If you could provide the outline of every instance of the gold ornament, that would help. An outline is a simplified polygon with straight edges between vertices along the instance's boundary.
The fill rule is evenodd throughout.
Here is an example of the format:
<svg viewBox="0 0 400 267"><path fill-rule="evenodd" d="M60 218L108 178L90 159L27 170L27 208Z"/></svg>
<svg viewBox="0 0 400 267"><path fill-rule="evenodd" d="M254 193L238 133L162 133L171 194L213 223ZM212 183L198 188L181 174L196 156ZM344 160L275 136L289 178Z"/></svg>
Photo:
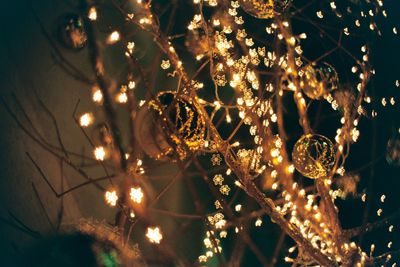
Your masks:
<svg viewBox="0 0 400 267"><path fill-rule="evenodd" d="M141 108L135 120L135 135L144 152L151 157L160 160L165 160L172 159L175 151L181 160L186 157L188 150L195 150L199 148L203 145L205 132L205 123L189 97L185 96L176 97L174 92L167 91L159 93L155 99L150 101Z"/></svg>
<svg viewBox="0 0 400 267"><path fill-rule="evenodd" d="M332 171L335 164L335 149L333 143L327 138L321 135L315 134L308 134L302 136L296 143L293 150L292 155L293 163L295 167L302 175L313 179L317 179L325 177L329 175Z"/></svg>
<svg viewBox="0 0 400 267"><path fill-rule="evenodd" d="M283 12L286 7L290 4L291 0L273 1L275 0L239 0L240 5L245 12L254 17L261 19L266 19L273 18L275 14L279 14Z"/></svg>
<svg viewBox="0 0 400 267"><path fill-rule="evenodd" d="M300 85L303 92L311 99L320 99L325 97L332 91L338 88L339 82L338 74L334 68L330 64L324 62L314 65L309 65L305 67L301 74L301 78Z"/></svg>

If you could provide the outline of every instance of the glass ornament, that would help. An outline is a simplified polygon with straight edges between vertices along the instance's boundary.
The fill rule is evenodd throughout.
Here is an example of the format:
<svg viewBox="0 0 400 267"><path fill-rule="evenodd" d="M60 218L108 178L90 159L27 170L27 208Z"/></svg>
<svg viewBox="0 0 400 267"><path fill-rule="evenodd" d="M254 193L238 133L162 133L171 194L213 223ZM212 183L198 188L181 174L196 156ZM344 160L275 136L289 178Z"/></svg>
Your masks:
<svg viewBox="0 0 400 267"><path fill-rule="evenodd" d="M389 138L387 145L386 158L387 162L391 165L398 166L400 166L400 139L398 138L391 138L390 140Z"/></svg>
<svg viewBox="0 0 400 267"><path fill-rule="evenodd" d="M291 1L292 0L273 1L275 0L239 0L239 3L243 10L248 14L254 17L261 19L266 19L273 18L275 14L279 14L283 12L289 5Z"/></svg>
<svg viewBox="0 0 400 267"><path fill-rule="evenodd" d="M331 173L335 165L335 148L333 143L327 138L321 135L315 134L306 134L301 137L296 143L293 150L292 155L293 163L295 167L302 175L312 179L317 179L321 178L326 177Z"/></svg>
<svg viewBox="0 0 400 267"><path fill-rule="evenodd" d="M159 115L148 104L144 104L138 112L135 121L135 127L134 131L135 133L135 137L141 147L146 154L151 157L158 160L166 160L173 157L173 150L172 146L169 142L161 124L159 122Z"/></svg>
<svg viewBox="0 0 400 267"><path fill-rule="evenodd" d="M339 80L338 75L334 67L329 64L324 62L318 64L305 66L307 67L301 72L301 76L300 85L303 92L311 99L318 100L327 97L329 93L338 88L339 84Z"/></svg>
<svg viewBox="0 0 400 267"><path fill-rule="evenodd" d="M135 121L135 135L144 152L149 156L158 160L164 160L173 159L175 152L177 153L180 159L184 159L187 155L188 150L195 150L199 148L203 145L205 133L205 124L204 120L200 115L197 109L192 103L189 97L185 96L176 97L174 92L166 91L158 94L156 98L143 105L139 111Z"/></svg>
<svg viewBox="0 0 400 267"><path fill-rule="evenodd" d="M63 17L59 30L59 37L61 42L65 47L73 50L77 50L81 49L86 46L87 42L87 35L83 23L83 19L79 15L73 14L68 14Z"/></svg>

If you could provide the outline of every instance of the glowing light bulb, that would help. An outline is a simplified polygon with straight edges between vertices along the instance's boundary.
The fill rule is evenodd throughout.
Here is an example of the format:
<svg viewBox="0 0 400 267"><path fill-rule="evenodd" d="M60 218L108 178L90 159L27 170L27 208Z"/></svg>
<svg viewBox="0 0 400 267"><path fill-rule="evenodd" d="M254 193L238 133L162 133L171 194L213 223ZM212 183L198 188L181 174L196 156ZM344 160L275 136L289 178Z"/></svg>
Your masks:
<svg viewBox="0 0 400 267"><path fill-rule="evenodd" d="M159 244L161 241L163 237L159 228L160 227L153 227L155 228L148 227L147 230L146 236L152 244L153 243Z"/></svg>
<svg viewBox="0 0 400 267"><path fill-rule="evenodd" d="M120 33L118 31L114 31L109 35L108 42L109 44L113 44L120 40Z"/></svg>
<svg viewBox="0 0 400 267"><path fill-rule="evenodd" d="M135 188L131 188L130 193L130 197L133 202L140 204L142 201L144 195L142 189L139 187Z"/></svg>
<svg viewBox="0 0 400 267"><path fill-rule="evenodd" d="M92 113L86 113L82 115L81 116L79 120L79 122L80 126L85 127L86 127L90 126L93 122L94 121L94 117Z"/></svg>
<svg viewBox="0 0 400 267"><path fill-rule="evenodd" d="M94 155L96 159L96 160L103 161L105 160L106 156L106 151L104 147L102 146L97 146L99 147L95 147L94 151Z"/></svg>
<svg viewBox="0 0 400 267"><path fill-rule="evenodd" d="M105 195L105 199L106 203L110 205L111 206L116 206L117 200L118 200L118 196L116 190L111 190L113 191L106 191Z"/></svg>

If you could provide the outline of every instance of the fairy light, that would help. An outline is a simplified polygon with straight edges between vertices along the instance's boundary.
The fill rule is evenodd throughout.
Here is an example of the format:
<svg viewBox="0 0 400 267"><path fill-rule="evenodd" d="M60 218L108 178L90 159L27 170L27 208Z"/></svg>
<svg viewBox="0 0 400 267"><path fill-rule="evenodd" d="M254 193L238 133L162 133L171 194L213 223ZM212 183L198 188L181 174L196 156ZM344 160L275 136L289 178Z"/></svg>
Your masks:
<svg viewBox="0 0 400 267"><path fill-rule="evenodd" d="M232 119L229 113L227 113L226 117L226 121L227 123L231 123L232 121Z"/></svg>
<svg viewBox="0 0 400 267"><path fill-rule="evenodd" d="M142 189L139 187L135 188L131 188L130 190L130 194L129 194L132 201L139 204L141 203L144 196Z"/></svg>
<svg viewBox="0 0 400 267"><path fill-rule="evenodd" d="M93 151L96 160L103 161L105 160L106 156L106 151L104 147L103 146L99 146L94 148L94 153Z"/></svg>
<svg viewBox="0 0 400 267"><path fill-rule="evenodd" d="M366 197L367 197L365 193L363 195L362 193L361 200L364 202L366 202Z"/></svg>
<svg viewBox="0 0 400 267"><path fill-rule="evenodd" d="M161 68L165 70L170 68L171 65L169 60L162 60L161 64Z"/></svg>
<svg viewBox="0 0 400 267"><path fill-rule="evenodd" d="M220 234L220 238L226 238L228 233L226 232L228 231L223 230L225 231L221 231Z"/></svg>
<svg viewBox="0 0 400 267"><path fill-rule="evenodd" d="M242 206L243 205L239 204L235 206L235 210L236 212L240 212L242 208Z"/></svg>
<svg viewBox="0 0 400 267"><path fill-rule="evenodd" d="M128 87L131 91L132 90L136 87L136 85L135 81L132 80L128 82Z"/></svg>
<svg viewBox="0 0 400 267"><path fill-rule="evenodd" d="M113 44L119 41L120 39L120 33L118 31L114 31L109 35L108 40L109 44Z"/></svg>
<svg viewBox="0 0 400 267"><path fill-rule="evenodd" d="M290 173L294 173L294 171L295 169L293 164L290 164L288 168L288 172Z"/></svg>
<svg viewBox="0 0 400 267"><path fill-rule="evenodd" d="M147 229L146 236L148 239L150 243L152 243L159 244L163 238L159 227L153 227L155 228L148 227Z"/></svg>
<svg viewBox="0 0 400 267"><path fill-rule="evenodd" d="M377 215L380 216L382 215L383 211L380 207L377 211Z"/></svg>
<svg viewBox="0 0 400 267"><path fill-rule="evenodd" d="M81 115L79 119L79 123L81 127L87 127L91 125L92 123L93 125L94 117L92 113L86 113L82 115Z"/></svg>
<svg viewBox="0 0 400 267"><path fill-rule="evenodd" d="M95 7L91 7L89 10L88 14L88 18L92 21L96 21L98 17L97 11Z"/></svg>
<svg viewBox="0 0 400 267"><path fill-rule="evenodd" d="M113 191L106 191L104 196L105 198L106 203L110 205L111 206L116 206L116 204L118 200L118 196L116 190L111 190Z"/></svg>
<svg viewBox="0 0 400 267"><path fill-rule="evenodd" d="M100 89L95 89L92 94L92 100L96 103L101 104L103 100L103 95Z"/></svg>
<svg viewBox="0 0 400 267"><path fill-rule="evenodd" d="M126 92L121 92L117 94L115 98L117 103L123 104L128 102L128 96Z"/></svg>
<svg viewBox="0 0 400 267"><path fill-rule="evenodd" d="M147 102L144 100L140 100L139 103L139 105L137 106L141 107Z"/></svg>
<svg viewBox="0 0 400 267"><path fill-rule="evenodd" d="M126 56L129 57L133 54L133 51L135 47L135 43L133 42L128 42L126 47L127 51L127 52Z"/></svg>
<svg viewBox="0 0 400 267"><path fill-rule="evenodd" d="M205 255L200 255L198 258L199 262L202 263L207 262L208 257Z"/></svg>

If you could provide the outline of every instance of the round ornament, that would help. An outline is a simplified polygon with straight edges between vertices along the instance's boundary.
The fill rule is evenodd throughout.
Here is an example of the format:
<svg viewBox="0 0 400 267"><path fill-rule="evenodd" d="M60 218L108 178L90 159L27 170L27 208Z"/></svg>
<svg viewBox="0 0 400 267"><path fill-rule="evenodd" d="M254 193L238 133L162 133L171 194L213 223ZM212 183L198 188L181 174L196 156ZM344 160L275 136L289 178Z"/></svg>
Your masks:
<svg viewBox="0 0 400 267"><path fill-rule="evenodd" d="M87 35L84 27L82 18L78 15L74 14L68 14L63 17L61 24L59 28L59 36L60 40L65 47L70 49L77 50L81 49L86 45L87 41Z"/></svg>
<svg viewBox="0 0 400 267"><path fill-rule="evenodd" d="M180 159L184 159L188 153L187 149L191 150L195 150L199 148L203 145L205 132L205 124L204 120L200 115L197 109L192 103L189 97L185 96L176 97L175 92L166 91L158 94L156 98L150 101L139 110L135 123L135 134L138 141L145 153L151 157L160 160L165 160L172 159L174 155L174 151L178 154Z"/></svg>
<svg viewBox="0 0 400 267"><path fill-rule="evenodd" d="M334 167L335 163L335 148L332 142L327 138L321 135L315 134L308 134L302 136L296 143L293 150L292 155L293 163L296 169L304 176L308 177L312 179L317 179L325 177L329 175L332 171Z"/></svg>
<svg viewBox="0 0 400 267"><path fill-rule="evenodd" d="M400 166L400 139L396 138L392 138L388 140L387 147L386 158L387 162L391 165L398 166Z"/></svg>
<svg viewBox="0 0 400 267"><path fill-rule="evenodd" d="M280 0L282 1L276 0L278 1L270 0L239 0L239 3L243 10L250 15L257 18L262 19L266 19L273 18L275 14L279 14L283 12L288 6L290 4L291 0Z"/></svg>
<svg viewBox="0 0 400 267"><path fill-rule="evenodd" d="M335 69L329 64L323 61L322 63L314 65L310 65L306 66L302 74L300 84L302 91L311 99L317 100L325 97L332 91L338 88L339 84L339 80L338 75Z"/></svg>
<svg viewBox="0 0 400 267"><path fill-rule="evenodd" d="M145 104L141 108L138 113L135 119L135 136L138 142L145 153L149 156L155 159L160 160L166 160L172 157L173 153L173 149L167 138L166 134L163 130L162 126L159 121L159 116L152 108Z"/></svg>

